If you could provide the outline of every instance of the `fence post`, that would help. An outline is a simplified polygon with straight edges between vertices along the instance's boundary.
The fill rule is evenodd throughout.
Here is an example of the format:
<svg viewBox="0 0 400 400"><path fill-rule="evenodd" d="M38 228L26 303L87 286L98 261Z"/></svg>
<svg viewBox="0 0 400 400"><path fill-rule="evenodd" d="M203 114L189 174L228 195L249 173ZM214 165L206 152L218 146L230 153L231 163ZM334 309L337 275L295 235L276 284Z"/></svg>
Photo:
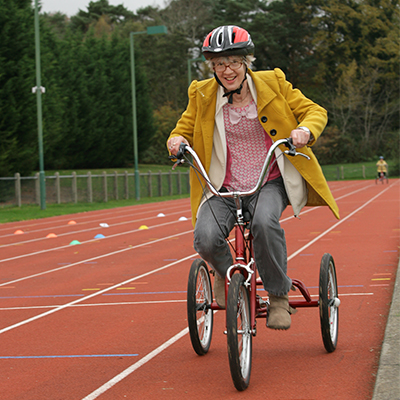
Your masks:
<svg viewBox="0 0 400 400"><path fill-rule="evenodd" d="M59 172L55 172L55 184L56 198L57 204L60 204L61 202L61 198L60 181L60 176Z"/></svg>
<svg viewBox="0 0 400 400"><path fill-rule="evenodd" d="M190 193L190 171L188 170L186 174L187 174L187 193Z"/></svg>
<svg viewBox="0 0 400 400"><path fill-rule="evenodd" d="M91 203L93 202L93 197L92 180L92 176L91 171L88 171L87 176L87 184L88 198L88 202Z"/></svg>
<svg viewBox="0 0 400 400"><path fill-rule="evenodd" d="M137 193L137 188L140 188L140 176L142 174L138 173L140 174L134 174L133 178L134 182L135 192L135 198L137 199L139 195L139 193ZM139 179L139 183L136 183L136 178L138 178Z"/></svg>
<svg viewBox="0 0 400 400"><path fill-rule="evenodd" d="M72 196L74 203L77 203L78 201L77 184L77 178L76 173L74 170L72 173Z"/></svg>
<svg viewBox="0 0 400 400"><path fill-rule="evenodd" d="M40 185L39 174L38 171L35 175L35 188L36 204L40 205Z"/></svg>
<svg viewBox="0 0 400 400"><path fill-rule="evenodd" d="M178 170L177 180L178 194L180 195L182 194L181 187L181 174L179 168Z"/></svg>
<svg viewBox="0 0 400 400"><path fill-rule="evenodd" d="M342 181L344 178L344 168L345 167L341 166L341 173Z"/></svg>
<svg viewBox="0 0 400 400"><path fill-rule="evenodd" d="M15 189L16 203L18 207L21 207L21 186L20 173L15 173Z"/></svg>
<svg viewBox="0 0 400 400"><path fill-rule="evenodd" d="M114 199L117 200L118 200L118 175L117 171L114 171Z"/></svg>
<svg viewBox="0 0 400 400"><path fill-rule="evenodd" d="M125 195L125 199L128 200L129 198L129 188L128 175L128 171L125 171L124 174L124 179Z"/></svg>
<svg viewBox="0 0 400 400"><path fill-rule="evenodd" d="M363 177L365 180L366 176L365 171L365 167L366 166L362 165Z"/></svg>
<svg viewBox="0 0 400 400"><path fill-rule="evenodd" d="M161 170L159 170L158 179L159 195L159 197L162 197L162 174Z"/></svg>
<svg viewBox="0 0 400 400"><path fill-rule="evenodd" d="M172 182L172 171L169 171L168 179L169 189L169 196L172 196L173 191Z"/></svg>
<svg viewBox="0 0 400 400"><path fill-rule="evenodd" d="M151 171L148 171L148 196L151 197L152 197L152 175Z"/></svg>
<svg viewBox="0 0 400 400"><path fill-rule="evenodd" d="M106 202L108 201L107 184L107 175L105 171L104 170L102 174L103 176L103 190L104 198L104 202Z"/></svg>

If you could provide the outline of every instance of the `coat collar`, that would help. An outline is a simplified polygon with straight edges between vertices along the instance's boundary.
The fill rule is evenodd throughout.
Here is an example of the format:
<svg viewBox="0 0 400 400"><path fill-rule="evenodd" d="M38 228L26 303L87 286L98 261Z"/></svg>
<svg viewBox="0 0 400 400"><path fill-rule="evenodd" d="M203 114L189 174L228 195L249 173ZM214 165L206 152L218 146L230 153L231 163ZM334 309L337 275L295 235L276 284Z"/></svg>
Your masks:
<svg viewBox="0 0 400 400"><path fill-rule="evenodd" d="M277 94L269 87L267 80L260 75L248 69L247 80L252 97L257 104L259 110L261 110L275 98ZM215 100L215 112L217 115L220 110L228 101L226 97L222 97L224 93L223 89L214 78L213 78L198 82L197 89L202 99L203 104L206 110Z"/></svg>
<svg viewBox="0 0 400 400"><path fill-rule="evenodd" d="M268 104L276 97L276 94L269 86L267 81L262 78L262 76L256 73L249 69L248 72L248 81L250 90L254 100L256 101L259 111L261 110Z"/></svg>

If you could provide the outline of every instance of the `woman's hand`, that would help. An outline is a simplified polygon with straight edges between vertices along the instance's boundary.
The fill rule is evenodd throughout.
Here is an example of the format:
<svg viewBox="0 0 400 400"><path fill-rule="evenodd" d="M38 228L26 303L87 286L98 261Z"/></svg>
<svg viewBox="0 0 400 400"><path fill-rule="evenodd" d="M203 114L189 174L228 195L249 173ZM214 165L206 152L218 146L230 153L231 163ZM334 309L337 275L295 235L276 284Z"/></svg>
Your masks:
<svg viewBox="0 0 400 400"><path fill-rule="evenodd" d="M185 138L181 136L174 136L167 142L168 148L170 152L172 155L176 155L179 149L179 147L182 142L188 145L189 145L188 141Z"/></svg>
<svg viewBox="0 0 400 400"><path fill-rule="evenodd" d="M297 148L300 148L305 146L309 143L311 134L305 130L300 128L297 128L293 130L292 131L290 135L293 141L293 145Z"/></svg>

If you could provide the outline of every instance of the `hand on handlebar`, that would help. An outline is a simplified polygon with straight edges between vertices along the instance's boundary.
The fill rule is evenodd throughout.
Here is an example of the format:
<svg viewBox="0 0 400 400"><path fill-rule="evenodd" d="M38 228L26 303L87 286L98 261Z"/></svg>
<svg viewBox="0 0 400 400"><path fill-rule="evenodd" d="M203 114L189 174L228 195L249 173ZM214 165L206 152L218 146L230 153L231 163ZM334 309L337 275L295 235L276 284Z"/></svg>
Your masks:
<svg viewBox="0 0 400 400"><path fill-rule="evenodd" d="M176 167L185 162L184 155L184 154L190 146L187 144L186 140L182 140L179 146L179 150L177 151L176 155L170 155L169 158L175 162L172 168L174 171Z"/></svg>
<svg viewBox="0 0 400 400"><path fill-rule="evenodd" d="M299 148L303 147L307 145L310 139L310 134L306 131L302 129L295 129L291 131L290 138L292 138L292 142L295 147Z"/></svg>
<svg viewBox="0 0 400 400"><path fill-rule="evenodd" d="M168 148L171 154L176 156L177 155L180 148L181 143L189 144L187 140L184 137L180 136L177 136L173 137L167 142L168 146Z"/></svg>
<svg viewBox="0 0 400 400"><path fill-rule="evenodd" d="M285 153L286 154L291 156L295 156L299 155L304 157L308 159L309 161L310 157L307 155L297 151L296 148L296 147L293 142L293 138L291 137L286 139L287 143L286 141L285 146L290 150L286 150Z"/></svg>

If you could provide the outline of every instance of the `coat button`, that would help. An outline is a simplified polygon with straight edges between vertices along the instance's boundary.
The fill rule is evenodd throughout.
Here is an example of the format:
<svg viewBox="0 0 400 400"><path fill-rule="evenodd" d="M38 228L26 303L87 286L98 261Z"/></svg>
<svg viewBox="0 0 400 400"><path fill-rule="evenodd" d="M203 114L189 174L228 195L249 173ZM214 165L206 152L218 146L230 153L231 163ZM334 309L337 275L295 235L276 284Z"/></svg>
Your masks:
<svg viewBox="0 0 400 400"><path fill-rule="evenodd" d="M271 137L272 136L275 136L277 133L278 132L274 129L273 128L270 132Z"/></svg>
<svg viewBox="0 0 400 400"><path fill-rule="evenodd" d="M264 123L266 123L268 119L266 116L262 116L261 118L261 122Z"/></svg>

